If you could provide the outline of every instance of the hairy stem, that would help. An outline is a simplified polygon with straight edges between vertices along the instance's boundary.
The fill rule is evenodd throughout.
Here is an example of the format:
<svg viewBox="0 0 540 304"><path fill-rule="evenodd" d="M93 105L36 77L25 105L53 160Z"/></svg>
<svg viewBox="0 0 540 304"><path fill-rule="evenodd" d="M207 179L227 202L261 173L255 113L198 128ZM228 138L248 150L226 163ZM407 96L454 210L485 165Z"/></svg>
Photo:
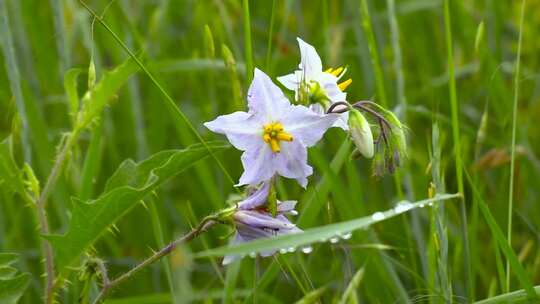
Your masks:
<svg viewBox="0 0 540 304"><path fill-rule="evenodd" d="M76 130L69 134L65 142L61 148L56 158L56 160L44 186L43 190L36 202L36 206L41 234L46 235L50 234L50 232L46 210L46 205L47 199L55 185L61 172L68 154L78 137L79 132ZM42 249L45 259L46 282L45 295L45 303L53 303L54 296L55 266L54 257L51 245L47 240L42 239Z"/></svg>
<svg viewBox="0 0 540 304"><path fill-rule="evenodd" d="M103 279L103 287L101 291L93 302L94 304L101 303L107 296L111 290L132 277L137 273L146 267L172 252L179 244L190 241L211 227L218 223L216 216L208 216L201 221L199 225L183 236L175 240L137 265L127 272L115 279L111 281Z"/></svg>

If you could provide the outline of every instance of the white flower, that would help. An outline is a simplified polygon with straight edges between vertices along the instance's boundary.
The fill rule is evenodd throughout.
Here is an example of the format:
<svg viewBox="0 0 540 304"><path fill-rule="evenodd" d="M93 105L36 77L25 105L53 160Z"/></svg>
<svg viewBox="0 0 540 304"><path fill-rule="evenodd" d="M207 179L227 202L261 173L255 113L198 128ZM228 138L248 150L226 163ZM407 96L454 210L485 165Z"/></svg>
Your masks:
<svg viewBox="0 0 540 304"><path fill-rule="evenodd" d="M255 68L254 77L248 93L248 112L236 112L218 117L214 120L203 124L214 132L226 135L231 144L244 152L241 157L244 170L238 185L255 184L268 180L276 174L289 178L296 179L304 188L307 184L307 177L312 174L312 167L307 164L307 148L316 144L327 130L337 121L338 115L322 115L314 112L306 107L298 105L292 105L279 89L266 74Z"/></svg>
<svg viewBox="0 0 540 304"><path fill-rule="evenodd" d="M352 79L348 79L338 84L339 79L345 74L346 68L341 67L336 69L331 68L323 71L321 59L313 46L305 42L301 39L297 38L299 45L301 56L301 62L298 67L299 69L290 74L282 76L277 78L286 88L295 91L295 97L298 102L301 102L302 96L316 96L315 103L310 106L315 112L324 114L327 107L332 103L342 101L346 101L346 93L343 91L352 83ZM344 112L334 125L348 131L347 118L348 120L348 113ZM320 94L328 100L320 100ZM323 106L320 102L327 103Z"/></svg>

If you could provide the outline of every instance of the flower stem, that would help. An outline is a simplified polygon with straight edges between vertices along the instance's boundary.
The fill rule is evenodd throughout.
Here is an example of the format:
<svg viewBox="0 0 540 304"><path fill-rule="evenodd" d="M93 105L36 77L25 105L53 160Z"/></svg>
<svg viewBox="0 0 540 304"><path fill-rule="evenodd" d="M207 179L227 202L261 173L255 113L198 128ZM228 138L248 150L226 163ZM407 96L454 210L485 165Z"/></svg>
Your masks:
<svg viewBox="0 0 540 304"><path fill-rule="evenodd" d="M194 228L187 234L175 240L137 265L126 273L111 281L107 279L103 278L103 287L101 291L93 302L94 304L101 303L107 296L110 291L119 285L132 277L137 273L146 267L172 252L179 244L190 241L211 227L218 223L218 216L206 216L199 224L198 226Z"/></svg>

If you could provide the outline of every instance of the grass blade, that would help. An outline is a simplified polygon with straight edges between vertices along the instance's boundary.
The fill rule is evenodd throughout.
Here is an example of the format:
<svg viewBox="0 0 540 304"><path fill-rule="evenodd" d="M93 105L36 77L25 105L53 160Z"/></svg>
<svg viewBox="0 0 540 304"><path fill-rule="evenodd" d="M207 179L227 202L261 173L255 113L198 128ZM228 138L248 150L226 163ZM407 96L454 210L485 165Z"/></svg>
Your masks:
<svg viewBox="0 0 540 304"><path fill-rule="evenodd" d="M364 229L374 224L388 219L410 210L434 203L450 199L459 197L459 194L445 194L439 195L432 199L428 199L412 203L407 203L405 207L395 206L397 207L383 212L378 212L370 216L360 218L352 220L313 228L306 230L302 233L280 236L269 239L263 239L237 245L221 247L200 252L194 255L196 258L229 255L229 254L241 256L254 253L258 253L285 248L308 246L314 243L341 235L345 235L359 229Z"/></svg>
<svg viewBox="0 0 540 304"><path fill-rule="evenodd" d="M466 176L471 187L473 194L477 199L480 210L501 250L510 264L511 268L518 278L527 295L530 300L540 300L536 293L530 280L527 275L527 273L519 261L515 253L505 238L503 233L489 209L486 203L482 198L477 188L469 174L465 169Z"/></svg>
<svg viewBox="0 0 540 304"><path fill-rule="evenodd" d="M520 60L521 56L522 37L523 31L523 25L525 6L526 1L523 0L521 7L520 20L517 57L515 67L514 90L513 110L512 119L512 131L511 154L509 189L508 204L507 238L510 248L512 245L512 224L513 206L515 159L517 112L519 93ZM508 293L510 289L510 262L507 260L506 269L506 282L505 289Z"/></svg>
<svg viewBox="0 0 540 304"><path fill-rule="evenodd" d="M451 107L452 125L452 130L454 149L456 177L457 178L458 192L463 194L464 192L462 164L463 166L461 143L459 125L459 112L457 100L457 95L455 74L453 52L451 24L450 5L449 0L444 0L444 18L447 54L447 63L449 82L449 94ZM467 294L472 301L473 291L471 273L470 255L467 222L467 215L465 201L465 197L463 196L460 203L461 227L462 239L464 250L464 258L465 282L467 282Z"/></svg>

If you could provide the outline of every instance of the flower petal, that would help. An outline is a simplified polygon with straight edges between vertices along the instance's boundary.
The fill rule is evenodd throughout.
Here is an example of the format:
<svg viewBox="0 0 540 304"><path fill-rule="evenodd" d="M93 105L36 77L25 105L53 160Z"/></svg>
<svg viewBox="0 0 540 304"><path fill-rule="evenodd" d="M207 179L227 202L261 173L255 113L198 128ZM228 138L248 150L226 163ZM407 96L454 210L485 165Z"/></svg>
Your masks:
<svg viewBox="0 0 540 304"><path fill-rule="evenodd" d="M297 77L297 73L295 72L293 73L282 76L277 77L277 80L284 86L288 89L291 90L296 91L298 88L300 83L300 79Z"/></svg>
<svg viewBox="0 0 540 304"><path fill-rule="evenodd" d="M257 211L253 210L238 210L233 215L235 222L239 222L252 227L265 228L273 230L287 229L291 229L296 226L290 222L287 218L274 218L273 216L266 212Z"/></svg>
<svg viewBox="0 0 540 304"><path fill-rule="evenodd" d="M332 103L340 101L346 101L346 96L347 94L340 89L337 84L338 78L331 74L322 72L318 75L316 80L324 90L329 98L332 102Z"/></svg>
<svg viewBox="0 0 540 304"><path fill-rule="evenodd" d="M292 106L286 113L284 117L282 117L281 122L287 132L293 135L293 142L299 140L308 147L315 145L321 138L328 128L332 126L339 117L337 114L318 114L306 107L297 105L298 106Z"/></svg>
<svg viewBox="0 0 540 304"><path fill-rule="evenodd" d="M296 210L294 210L297 203L297 201L290 200L286 201L280 202L278 200L277 211L280 213L295 215L297 215L297 214Z"/></svg>
<svg viewBox="0 0 540 304"><path fill-rule="evenodd" d="M217 133L224 134L234 147L240 150L244 151L251 148L259 142L261 142L263 127L261 123L257 121L256 117L248 113L239 111L230 114L219 116L214 120L203 124L212 131Z"/></svg>
<svg viewBox="0 0 540 304"><path fill-rule="evenodd" d="M254 209L266 203L269 194L270 186L270 182L263 182L263 184L257 190L244 200L242 201L238 204L238 208L242 210Z"/></svg>
<svg viewBox="0 0 540 304"><path fill-rule="evenodd" d="M250 113L254 113L259 117L269 122L270 122L278 117L284 107L285 108L290 105L289 101L284 95L280 88L274 84L268 75L256 68L254 72L254 77L248 92L248 105Z"/></svg>
<svg viewBox="0 0 540 304"><path fill-rule="evenodd" d="M317 52L313 46L305 42L301 39L297 38L300 50L301 56L301 62L298 68L304 71L306 80L311 80L313 76L317 74L322 72L322 63L320 57Z"/></svg>
<svg viewBox="0 0 540 304"><path fill-rule="evenodd" d="M274 166L279 174L284 177L296 179L302 187L306 188L307 182L307 176L310 176L313 172L312 167L307 164L307 149L300 140L296 139L290 142L281 142L281 152L276 154L273 160Z"/></svg>
<svg viewBox="0 0 540 304"><path fill-rule="evenodd" d="M241 177L237 186L249 184L257 184L261 182L269 180L274 174L276 170L272 160L273 158L273 153L268 145L261 138L254 148L247 150L242 154L241 158L244 169L244 172Z"/></svg>
<svg viewBox="0 0 540 304"><path fill-rule="evenodd" d="M331 127L338 127L344 130L344 131L348 131L349 130L348 121L349 115L348 111L343 113L337 114L335 115L339 115L339 117L334 123ZM318 104L314 104L309 106L310 109L314 112L322 115L326 115L326 112L322 106L322 105ZM339 105L336 109L340 108L340 106Z"/></svg>

